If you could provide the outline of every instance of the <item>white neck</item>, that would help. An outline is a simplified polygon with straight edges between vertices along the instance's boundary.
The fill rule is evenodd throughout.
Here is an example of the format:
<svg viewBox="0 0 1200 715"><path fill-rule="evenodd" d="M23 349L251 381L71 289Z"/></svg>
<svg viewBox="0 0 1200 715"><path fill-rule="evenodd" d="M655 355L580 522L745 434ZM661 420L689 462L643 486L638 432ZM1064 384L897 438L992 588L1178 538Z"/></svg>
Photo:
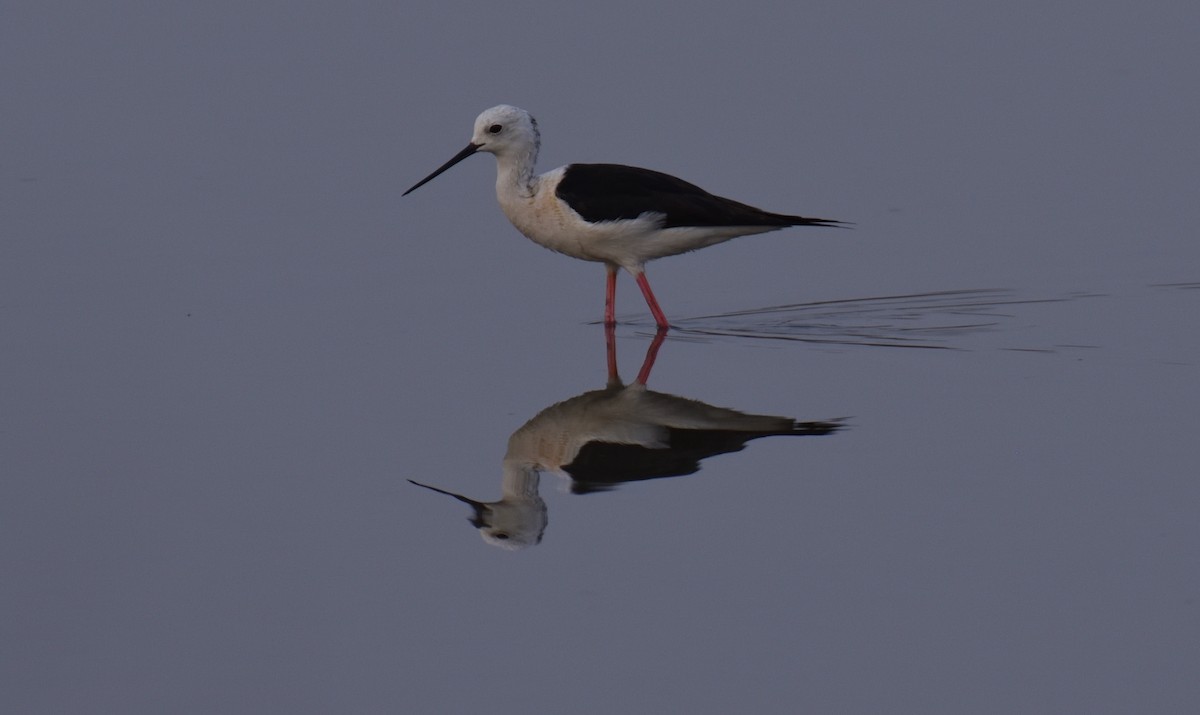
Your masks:
<svg viewBox="0 0 1200 715"><path fill-rule="evenodd" d="M497 194L502 198L530 198L534 195L536 187L536 178L534 174L534 168L537 157L537 147L535 143L526 147L508 152L502 155L497 155Z"/></svg>

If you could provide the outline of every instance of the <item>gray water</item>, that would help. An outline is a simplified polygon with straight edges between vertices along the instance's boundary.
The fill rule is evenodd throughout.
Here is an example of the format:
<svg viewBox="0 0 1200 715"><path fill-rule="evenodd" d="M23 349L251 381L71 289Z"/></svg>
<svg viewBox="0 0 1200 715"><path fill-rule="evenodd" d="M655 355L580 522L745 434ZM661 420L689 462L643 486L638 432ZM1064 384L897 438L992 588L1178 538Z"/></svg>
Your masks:
<svg viewBox="0 0 1200 715"><path fill-rule="evenodd" d="M780 4L345 4L11 3L3 9L0 198L0 711L16 713L651 712L1191 713L1200 709L1200 483L1200 331L1198 9L1183 3L871 4L851 7ZM485 503L501 499L508 438L550 407L608 385L601 268L547 252L519 236L495 206L492 158L476 156L402 201L398 194L465 145L476 113L501 101L529 108L542 126L542 170L572 161L612 161L656 168L767 209L853 221L854 231L796 229L743 239L650 265L648 274L673 324L645 385L650 392L754 414L836 423L830 435L760 436L738 450L695 458L698 470L576 494L567 475L544 471L537 485L545 527L526 549L496 548L478 536L471 506L410 484L410 479ZM623 383L635 381L654 327L631 279L620 277L615 353Z"/></svg>

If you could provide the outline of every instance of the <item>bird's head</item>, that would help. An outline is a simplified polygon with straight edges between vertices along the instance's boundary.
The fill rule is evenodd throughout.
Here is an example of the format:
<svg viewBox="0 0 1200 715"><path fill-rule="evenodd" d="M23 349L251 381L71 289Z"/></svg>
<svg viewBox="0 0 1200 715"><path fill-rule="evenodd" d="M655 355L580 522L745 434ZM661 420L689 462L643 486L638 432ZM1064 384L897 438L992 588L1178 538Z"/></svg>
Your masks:
<svg viewBox="0 0 1200 715"><path fill-rule="evenodd" d="M535 485L531 493L506 493L501 500L490 502L483 502L409 479L412 484L449 496L472 507L473 514L467 519L480 533L485 542L509 550L518 550L540 543L548 520L545 502L538 496Z"/></svg>
<svg viewBox="0 0 1200 715"><path fill-rule="evenodd" d="M535 119L525 110L509 105L499 105L483 111L475 121L471 144L475 146L477 151L489 152L498 155L517 152L527 152L532 149L535 153L540 145L540 136Z"/></svg>
<svg viewBox="0 0 1200 715"><path fill-rule="evenodd" d="M527 181L540 148L540 136L535 119L525 110L509 105L498 105L483 112L476 118L471 142L451 159L402 194L407 195L466 158L480 151L494 154L499 158L510 157Z"/></svg>

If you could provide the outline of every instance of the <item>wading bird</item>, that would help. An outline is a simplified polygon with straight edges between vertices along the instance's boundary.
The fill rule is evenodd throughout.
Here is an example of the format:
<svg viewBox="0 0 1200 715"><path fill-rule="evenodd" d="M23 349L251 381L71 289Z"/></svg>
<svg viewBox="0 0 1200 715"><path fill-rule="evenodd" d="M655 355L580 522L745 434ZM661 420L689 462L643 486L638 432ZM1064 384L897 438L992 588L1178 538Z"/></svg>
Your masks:
<svg viewBox="0 0 1200 715"><path fill-rule="evenodd" d="M681 179L656 171L616 164L570 164L537 176L533 172L541 140L536 121L526 110L501 104L481 113L475 121L472 139L465 148L402 195L410 193L476 152L490 152L497 158L497 195L501 208L515 227L535 243L572 257L606 264L605 324L615 324L614 309L617 270L622 267L635 278L660 330L670 326L650 287L643 267L648 261L713 245L739 236L768 232L791 226L845 226L845 222L769 212L710 193Z"/></svg>

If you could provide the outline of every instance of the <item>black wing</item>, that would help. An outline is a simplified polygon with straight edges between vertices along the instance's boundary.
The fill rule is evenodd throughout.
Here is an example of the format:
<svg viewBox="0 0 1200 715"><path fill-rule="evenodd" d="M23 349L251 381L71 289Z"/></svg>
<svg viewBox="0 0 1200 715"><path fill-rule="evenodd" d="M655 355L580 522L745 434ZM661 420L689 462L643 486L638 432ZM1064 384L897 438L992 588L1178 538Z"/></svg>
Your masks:
<svg viewBox="0 0 1200 715"><path fill-rule="evenodd" d="M799 225L838 226L843 222L767 212L742 203L714 195L688 182L660 172L617 164L572 164L566 167L564 175L556 189L556 195L589 222L611 221L637 218L648 211L665 215L663 227L718 226L768 226L781 227Z"/></svg>
<svg viewBox="0 0 1200 715"><path fill-rule="evenodd" d="M569 465L562 466L572 479L571 492L578 494L609 490L622 483L688 475L699 471L702 460L713 456L742 450L749 441L769 436L823 436L839 431L845 425L836 421L791 422L775 430L751 431L667 428L666 446L660 448L596 441L585 443Z"/></svg>

